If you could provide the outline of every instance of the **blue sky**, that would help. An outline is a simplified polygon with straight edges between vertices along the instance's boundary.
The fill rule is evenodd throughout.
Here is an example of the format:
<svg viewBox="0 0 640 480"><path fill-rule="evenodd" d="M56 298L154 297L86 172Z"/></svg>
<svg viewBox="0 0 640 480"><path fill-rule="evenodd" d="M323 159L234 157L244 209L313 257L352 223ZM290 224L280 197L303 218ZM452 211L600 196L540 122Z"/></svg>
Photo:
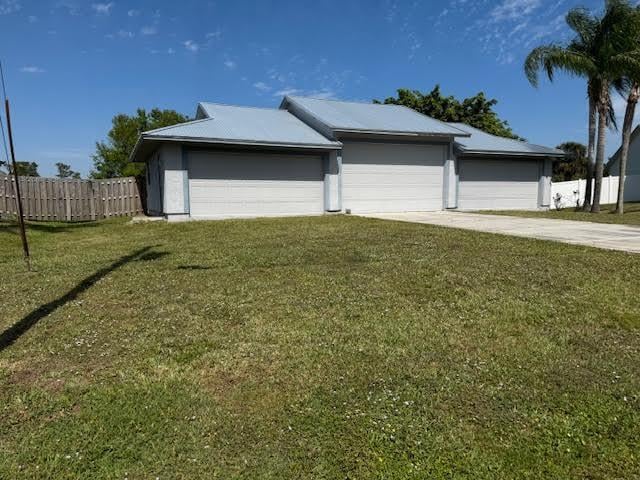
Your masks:
<svg viewBox="0 0 640 480"><path fill-rule="evenodd" d="M553 84L543 81L538 89L531 88L523 75L522 62L529 50L539 44L568 38L563 18L569 8L578 5L599 9L603 1L547 0L463 0L403 1L399 0L285 1L146 1L0 0L0 57L3 61L11 100L18 160L37 161L42 175L53 175L55 162L62 161L85 174L91 169L95 141L106 137L113 114L134 112L137 107L170 108L193 115L198 101L277 107L284 93L364 101L391 96L398 87L429 90L438 82L444 93L462 97L482 91L500 101L496 109L518 134L533 142L553 146L567 140L586 141L586 105L584 82L561 75ZM608 153L615 151L619 138L611 134Z"/></svg>

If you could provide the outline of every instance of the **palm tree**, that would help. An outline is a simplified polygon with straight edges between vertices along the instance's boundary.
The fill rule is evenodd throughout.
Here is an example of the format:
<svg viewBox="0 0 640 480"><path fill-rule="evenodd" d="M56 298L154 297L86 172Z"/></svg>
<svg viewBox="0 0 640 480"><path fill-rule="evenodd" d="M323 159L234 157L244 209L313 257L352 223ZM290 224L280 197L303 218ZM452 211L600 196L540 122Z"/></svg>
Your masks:
<svg viewBox="0 0 640 480"><path fill-rule="evenodd" d="M550 81L553 81L555 70L560 69L573 75L587 78L587 96L589 104L589 121L587 154L588 158L587 175L587 185L583 209L588 210L591 205L591 197L593 172L597 118L597 108L600 90L598 83L595 65L595 59L598 46L596 42L599 20L584 8L575 8L568 12L565 19L567 24L575 33L575 38L566 46L551 44L538 47L531 51L527 57L524 65L525 73L529 81L534 87L538 86L538 71L544 68Z"/></svg>
<svg viewBox="0 0 640 480"><path fill-rule="evenodd" d="M616 89L622 94L626 94L627 98L622 133L622 144L620 150L620 161L619 182L616 211L621 216L624 212L624 193L626 169L631 135L636 107L640 96L640 10L627 5L623 6L626 10L626 21L619 24L618 29L619 40L623 43L618 47L627 54L618 55L622 58L618 66L622 78L617 81Z"/></svg>
<svg viewBox="0 0 640 480"><path fill-rule="evenodd" d="M589 129L588 154L591 166L595 163L593 197L590 211L597 214L600 210L600 199L605 153L606 131L607 127L615 127L615 114L612 107L610 93L612 86L619 78L624 65L631 61L626 52L620 53L619 49L622 44L621 25L627 21L629 4L627 0L607 0L604 17L596 17L583 8L572 9L566 16L566 22L575 33L575 37L568 45L564 46L554 44L537 47L528 55L524 66L527 77L534 87L538 85L538 71L543 68L551 81L557 68L573 75L587 78L587 94L589 101ZM589 206L590 182L591 172L587 177L587 190L583 209L587 210Z"/></svg>
<svg viewBox="0 0 640 480"><path fill-rule="evenodd" d="M635 80L629 88L622 131L622 143L620 151L619 174L619 180L616 209L615 212L621 215L624 213L624 193L626 169L627 165L631 133L636 106L640 97L640 84Z"/></svg>

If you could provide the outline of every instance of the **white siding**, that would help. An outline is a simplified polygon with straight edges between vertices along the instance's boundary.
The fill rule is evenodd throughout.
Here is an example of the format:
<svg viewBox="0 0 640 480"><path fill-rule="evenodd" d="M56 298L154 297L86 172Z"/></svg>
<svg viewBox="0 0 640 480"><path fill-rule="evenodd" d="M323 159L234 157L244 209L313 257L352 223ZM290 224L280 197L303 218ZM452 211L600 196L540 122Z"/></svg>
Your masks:
<svg viewBox="0 0 640 480"><path fill-rule="evenodd" d="M236 153L190 152L188 155L191 217L198 219L319 214L323 212L323 197L322 164L320 156L255 153Z"/></svg>
<svg viewBox="0 0 640 480"><path fill-rule="evenodd" d="M443 145L422 145L345 142L343 149L343 208L355 213L419 211L431 211L443 209L443 168L447 147Z"/></svg>
<svg viewBox="0 0 640 480"><path fill-rule="evenodd" d="M461 159L459 163L459 190L458 207L462 210L532 210L538 208L538 196L540 172L540 166L538 160L525 160Z"/></svg>

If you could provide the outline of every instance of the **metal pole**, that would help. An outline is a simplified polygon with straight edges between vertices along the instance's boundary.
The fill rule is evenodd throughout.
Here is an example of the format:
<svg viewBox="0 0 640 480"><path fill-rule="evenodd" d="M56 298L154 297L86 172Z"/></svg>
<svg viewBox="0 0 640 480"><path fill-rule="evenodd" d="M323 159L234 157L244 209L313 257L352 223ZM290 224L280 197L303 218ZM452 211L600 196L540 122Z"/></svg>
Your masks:
<svg viewBox="0 0 640 480"><path fill-rule="evenodd" d="M9 140L15 189L20 231L23 249L24 257L28 270L30 270L30 255L24 220L21 196L20 193L19 176L15 157L10 114L9 100L5 97L5 108L7 124L7 128Z"/></svg>

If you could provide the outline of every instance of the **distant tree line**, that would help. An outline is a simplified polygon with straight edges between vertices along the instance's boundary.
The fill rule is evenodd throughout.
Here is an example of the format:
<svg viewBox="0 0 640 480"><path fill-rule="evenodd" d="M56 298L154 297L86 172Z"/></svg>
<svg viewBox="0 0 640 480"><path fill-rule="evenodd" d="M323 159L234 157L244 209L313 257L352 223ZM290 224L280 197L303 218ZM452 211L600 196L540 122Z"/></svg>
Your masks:
<svg viewBox="0 0 640 480"><path fill-rule="evenodd" d="M16 161L17 172L19 176L35 177L39 177L38 165L36 162L20 161ZM71 169L70 165L60 162L55 164L57 171L56 178L70 178L77 179L81 178L81 174ZM5 161L0 161L0 173L7 173L11 172L11 166Z"/></svg>

